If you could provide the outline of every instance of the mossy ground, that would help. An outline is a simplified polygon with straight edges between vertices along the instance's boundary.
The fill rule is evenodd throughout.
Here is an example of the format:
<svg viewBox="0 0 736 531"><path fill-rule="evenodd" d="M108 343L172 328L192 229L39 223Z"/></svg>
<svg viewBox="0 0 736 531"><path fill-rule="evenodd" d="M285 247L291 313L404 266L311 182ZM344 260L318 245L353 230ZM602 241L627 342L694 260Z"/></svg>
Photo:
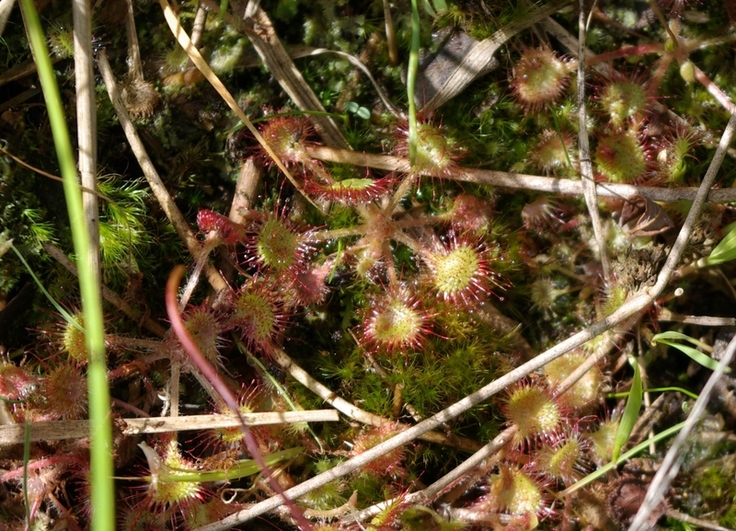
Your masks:
<svg viewBox="0 0 736 531"><path fill-rule="evenodd" d="M413 425L460 400L582 328L613 312L639 287L650 285L689 206L662 205L674 222L670 233L638 237L617 224L624 198L599 201L614 274L606 286L584 199L528 189L515 190L456 180L461 167L578 179L576 76L573 68L553 91L553 101L524 106L513 71L520 59L541 50L571 64L575 55L537 25L507 40L495 55L499 64L433 113L420 113L424 170L436 176L422 176L400 197L391 197L396 187L375 196L319 197L312 205L280 174L209 84L192 75L155 2L133 4L145 78L154 85L157 100L136 114L135 125L168 190L192 228L203 208L228 216L244 160L254 157L266 169L250 211L237 211L244 239L221 246L210 258L234 292L217 301L202 282L189 305L212 308L222 337L217 342L220 367L233 390L256 389L261 410L320 409L325 403L274 360L273 349L281 349L334 394L386 422L383 426L364 425L358 418L310 426L312 431L269 426L256 433L264 454L301 445L305 455L288 465L285 482L300 483L392 435L393 422ZM534 467L536 450L573 432L580 441L623 408L609 393L629 389L631 376L620 353L634 351L647 360L648 388L679 386L698 394L709 372L678 354L647 343L655 332L673 329L714 344L718 327L659 320L661 306L680 316L735 317L732 264L671 283L686 293L651 309L621 332L598 368L605 377L594 399L561 412L562 428L539 439L529 434L466 477L468 484L411 510L396 503L376 518L387 526L423 529L428 525L499 529L507 525L546 528L623 527L627 522L605 505L605 493L617 481L612 473L576 499L551 504L554 494L568 486ZM683 80L676 59L662 72L669 36L644 4L628 2L596 12L586 43L597 57L628 47L630 54L590 65L587 124L594 154L609 138L624 136L641 148L635 169L602 148L594 158L596 179L659 187L698 186L729 116L701 84ZM97 87L102 281L141 317L129 319L114 304L106 305L110 370L120 377L111 381L116 416L160 415L170 386L170 360L179 343L169 334L164 340L143 325L146 317L168 328L164 302L165 279L178 263L193 269L199 257L190 255L149 190L99 78ZM366 76L338 55L300 55L306 45L359 56L395 107L407 108L405 81L411 30L408 2L392 7L400 63L391 64L381 1L281 0L261 3L298 68L355 153L407 154L406 119L386 110ZM58 172L48 121L34 73L15 78L0 76L2 152L0 159L0 230L20 251L53 297L73 314L80 306L75 277L51 257L42 244L54 244L70 255L72 249L60 184L19 164L11 155L53 175ZM382 472L367 467L305 497L304 508L327 512L344 504L356 489L359 509L424 488L464 461L470 452L454 438L482 446L507 428L507 396L502 393L444 424L445 444L416 441L389 457ZM0 257L0 345L5 363L25 368L24 399L3 406L14 421L47 419L45 378L56 371L85 369L69 357L59 339L65 327L12 251ZM711 401L708 424L691 443L692 458L667 497L671 508L733 528L735 520L732 430L736 419L731 395ZM257 126L277 114L304 117L259 59L245 35L209 11L200 46L216 72ZM736 80L732 25L721 2L701 2L679 12L677 6L662 8L697 65L729 97ZM448 3L448 12L434 17L420 7L422 53L441 52L440 31L446 27L480 40L531 15L525 8L472 1ZM381 296L400 286L428 319L417 341L364 341L365 320ZM46 517L85 527L84 466L76 462L47 475L37 495L39 521ZM306 149L323 142L311 127L285 136L295 155L289 166L301 182L384 177L387 171L315 160ZM262 296L280 312L277 329L259 342L234 329L235 292L247 285L264 287ZM95 11L95 47L105 47L120 85L128 74L124 3L107 0ZM476 257L474 288L456 297L438 291L432 257L451 249L458 237ZM532 478L545 490L537 510L511 511L515 500L495 505L487 496L500 472ZM685 256L687 263L708 255L734 217L731 205L708 205ZM57 22L47 29L69 122L74 123L74 66L66 51L71 23ZM31 62L19 11L12 12L3 36L0 61L9 70ZM651 91L642 108L629 113L604 90L609 80L594 65L613 67L615 80L633 80ZM182 454L203 468L218 460L223 468L241 456L182 434L179 438ZM183 374L179 391L182 414L217 410L194 376ZM0 519L10 530L22 525L20 481L10 478L0 502ZM288 242L288 265L258 244L279 218L294 239L267 248L275 254ZM668 395L668 407L648 429L658 432L682 420L689 401ZM144 524L129 484L120 482L120 519ZM197 500L157 508L171 528L189 528L184 514ZM271 494L246 478L230 484L243 490L233 508ZM120 442L119 476L140 476L141 455L126 454ZM39 5L44 20L71 21L67 3ZM71 452L64 444L33 444L31 461ZM0 453L1 469L22 467L22 446L7 446ZM718 188L732 187L736 166L729 155L719 173ZM570 33L578 35L572 6L552 16ZM581 467L587 474L603 463L584 443ZM189 31L197 5L189 1L179 6L181 21ZM458 219L452 208L463 194L479 200ZM536 149L553 138L563 140L553 155L540 155ZM243 354L239 341L249 344L271 377ZM204 484L209 497L231 493L220 484ZM302 304L306 277L321 286ZM541 373L529 375L528 385L543 385ZM347 518L333 522L340 530L356 525ZM724 40L697 49L695 43L713 38ZM670 516L664 528L686 529ZM661 460L666 442L649 457ZM293 523L285 516L277 525L287 529ZM454 286L468 279L439 279ZM705 452L718 439L718 452Z"/></svg>

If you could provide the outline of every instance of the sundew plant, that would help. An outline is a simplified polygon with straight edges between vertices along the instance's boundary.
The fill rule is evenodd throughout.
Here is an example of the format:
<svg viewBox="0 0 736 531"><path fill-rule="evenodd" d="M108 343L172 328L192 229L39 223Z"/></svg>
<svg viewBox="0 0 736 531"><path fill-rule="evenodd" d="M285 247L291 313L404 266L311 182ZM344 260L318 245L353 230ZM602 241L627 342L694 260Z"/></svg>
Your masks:
<svg viewBox="0 0 736 531"><path fill-rule="evenodd" d="M736 527L736 406L732 373L736 322L734 113L736 10L727 2L660 1L581 5L569 2L335 1L190 2L107 0L94 4L36 3L44 36L30 47L32 5L0 3L3 71L0 75L0 529L300 529L331 530L732 529ZM60 169L56 121L61 111L68 124L80 179ZM67 188L84 199L85 223L70 217L58 175L64 173ZM90 303L104 318L104 349L90 349ZM92 251L84 257L75 240L81 228L91 236ZM79 288L80 280L97 286L105 301L98 304ZM49 76L62 95L56 104L46 93ZM104 362L109 393L97 390ZM111 499L101 506L102 485L112 486Z"/></svg>

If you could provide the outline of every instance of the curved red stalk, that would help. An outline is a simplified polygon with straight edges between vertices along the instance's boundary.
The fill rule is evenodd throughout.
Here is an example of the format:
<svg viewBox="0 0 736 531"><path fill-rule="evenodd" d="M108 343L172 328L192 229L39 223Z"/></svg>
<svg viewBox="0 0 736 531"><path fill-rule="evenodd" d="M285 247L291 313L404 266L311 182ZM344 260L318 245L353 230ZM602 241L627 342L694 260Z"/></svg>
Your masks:
<svg viewBox="0 0 736 531"><path fill-rule="evenodd" d="M649 43L651 44L646 44L624 47L610 52L602 53L586 59L586 65L589 66L610 61L614 59L655 53L661 53L665 51L665 46L661 43Z"/></svg>
<svg viewBox="0 0 736 531"><path fill-rule="evenodd" d="M312 530L313 528L302 512L293 502L284 495L284 490L275 478L260 452L256 441L251 431L248 427L240 411L238 401L235 395L224 382L214 368L206 359L190 335L178 310L177 295L180 283L186 268L179 264L172 271L167 282L165 296L165 302L168 316L173 330L192 361L221 397L227 405L239 418L244 441L247 449L253 458L258 464L273 490L279 494L289 508L292 516L303 530Z"/></svg>

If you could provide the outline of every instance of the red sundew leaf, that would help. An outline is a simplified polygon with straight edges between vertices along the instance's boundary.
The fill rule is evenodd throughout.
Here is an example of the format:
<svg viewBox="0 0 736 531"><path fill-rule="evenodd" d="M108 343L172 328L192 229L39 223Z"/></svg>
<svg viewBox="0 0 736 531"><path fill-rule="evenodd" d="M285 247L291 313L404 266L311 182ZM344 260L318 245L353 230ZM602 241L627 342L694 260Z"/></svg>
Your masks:
<svg viewBox="0 0 736 531"><path fill-rule="evenodd" d="M390 175L380 179L360 178L351 178L327 184L318 183L308 178L305 184L305 191L311 195L317 196L321 199L331 201L338 201L346 204L353 205L375 200L386 195L391 191L396 179Z"/></svg>
<svg viewBox="0 0 736 531"><path fill-rule="evenodd" d="M234 244L242 241L245 237L245 227L232 221L228 218L213 211L205 209L201 209L197 215L197 224L199 229L203 234L207 234L213 231L217 233L221 240L226 244Z"/></svg>

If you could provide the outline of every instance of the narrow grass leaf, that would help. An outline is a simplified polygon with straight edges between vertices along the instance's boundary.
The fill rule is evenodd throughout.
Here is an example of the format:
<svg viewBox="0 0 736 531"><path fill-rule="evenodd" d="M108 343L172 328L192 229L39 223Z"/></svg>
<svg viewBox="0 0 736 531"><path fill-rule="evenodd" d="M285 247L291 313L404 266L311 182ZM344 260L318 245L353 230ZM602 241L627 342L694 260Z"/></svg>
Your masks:
<svg viewBox="0 0 736 531"><path fill-rule="evenodd" d="M279 393L285 400L289 406L293 411L298 411L296 404L290 399L289 394L285 388L267 370L265 366L261 363L259 359L252 355L238 339L235 340L239 350L247 355L249 360L255 364L263 373L272 385L277 389ZM309 425L307 425L307 429L314 439L320 448L320 452L325 451L319 438Z"/></svg>
<svg viewBox="0 0 736 531"><path fill-rule="evenodd" d="M703 267L715 266L736 259L736 222L726 226L723 230L725 235L719 244L716 246L708 257L698 261L698 266Z"/></svg>
<svg viewBox="0 0 736 531"><path fill-rule="evenodd" d="M18 249L12 244L12 240L9 241L10 247L16 254L40 290L64 319L68 323L77 328L80 332L84 333L84 329L76 319L58 303L46 289L29 265Z"/></svg>
<svg viewBox="0 0 736 531"><path fill-rule="evenodd" d="M21 0L20 4L29 42L41 85L62 179L75 253L78 258L79 280L85 328L85 340L89 355L87 374L91 444L90 442L90 491L91 513L90 527L96 531L113 531L115 527L115 491L112 477L114 473L112 454L112 423L110 415L110 393L108 385L105 352L104 321L99 277L88 259L91 244L89 231L86 224L74 153L64 112L64 106L49 53L46 38L33 0Z"/></svg>
<svg viewBox="0 0 736 531"><path fill-rule="evenodd" d="M661 343L676 348L704 367L714 371L717 366L718 362L709 356L691 347L670 340L677 339L685 340L702 347L704 344L693 338L677 332L665 332L655 335L652 339L652 343ZM725 372L730 372L730 368L726 368ZM712 348L706 344L705 347Z"/></svg>
<svg viewBox="0 0 736 531"><path fill-rule="evenodd" d="M634 357L629 357L629 361L634 369L634 374L628 399L619 426L616 436L613 451L612 461L614 462L618 459L621 450L628 440L630 436L638 416L642 401L643 394L641 376L639 366L637 361Z"/></svg>
<svg viewBox="0 0 736 531"><path fill-rule="evenodd" d="M563 500L572 493L586 486L604 476L615 467L638 454L649 447L652 443L656 443L677 433L685 425L685 421L663 431L649 438L623 454L617 459L601 467L556 495L557 499Z"/></svg>

